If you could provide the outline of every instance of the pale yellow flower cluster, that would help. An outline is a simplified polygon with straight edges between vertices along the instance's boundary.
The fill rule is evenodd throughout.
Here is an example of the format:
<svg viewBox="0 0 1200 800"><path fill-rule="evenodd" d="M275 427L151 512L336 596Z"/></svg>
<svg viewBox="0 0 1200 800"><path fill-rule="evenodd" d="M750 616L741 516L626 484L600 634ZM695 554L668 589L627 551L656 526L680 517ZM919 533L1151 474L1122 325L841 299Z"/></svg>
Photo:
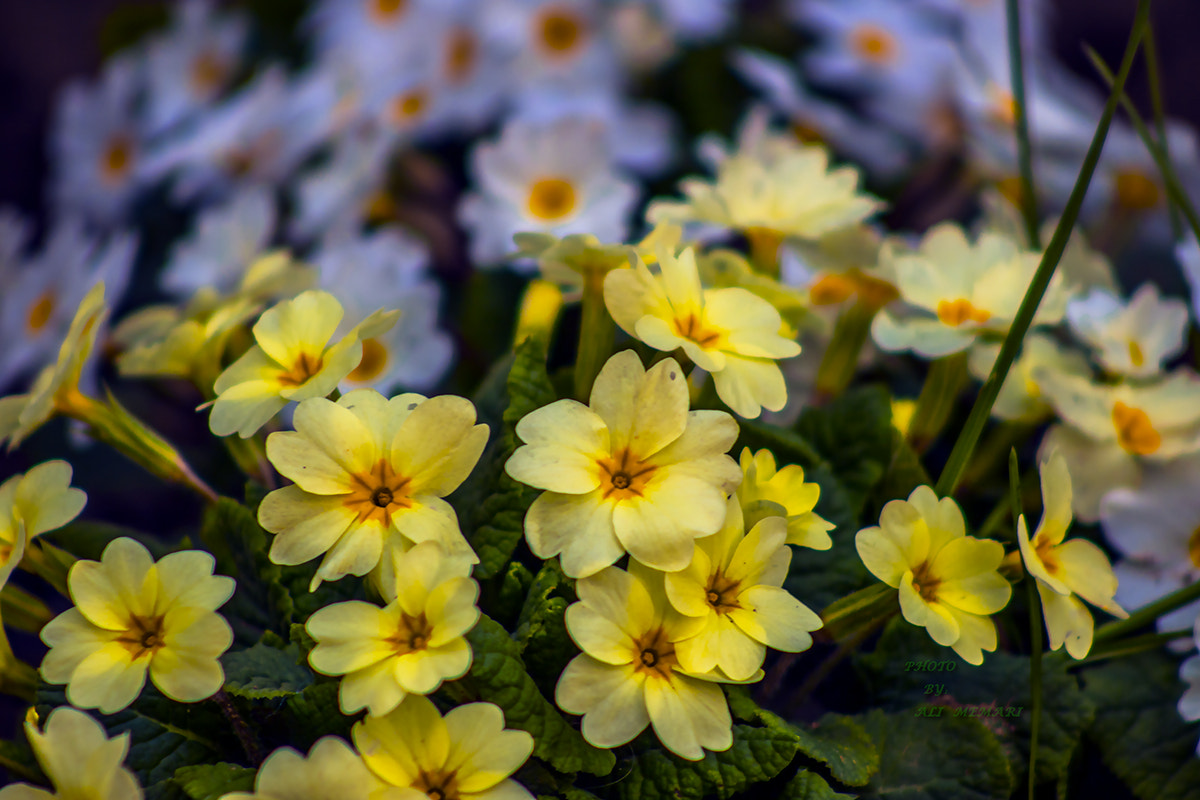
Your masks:
<svg viewBox="0 0 1200 800"><path fill-rule="evenodd" d="M562 709L583 715L583 736L595 746L612 748L630 741L649 725L668 749L689 760L732 745L732 722L719 684L760 680L767 647L796 653L808 648L822 620L781 587L791 559L788 543L827 549L829 525L812 511L820 492L795 465L778 470L770 453L742 453L743 469L726 453L738 434L733 417L722 411L690 411L685 375L676 360L667 357L647 370L632 350L613 355L597 376L588 404L562 399L526 415L515 428L523 443L505 465L511 477L544 490L526 514L525 535L532 551L541 558L560 556L564 572L575 579L579 602L568 608L565 625L582 651L560 676L555 698ZM628 568L612 566L628 554Z"/></svg>

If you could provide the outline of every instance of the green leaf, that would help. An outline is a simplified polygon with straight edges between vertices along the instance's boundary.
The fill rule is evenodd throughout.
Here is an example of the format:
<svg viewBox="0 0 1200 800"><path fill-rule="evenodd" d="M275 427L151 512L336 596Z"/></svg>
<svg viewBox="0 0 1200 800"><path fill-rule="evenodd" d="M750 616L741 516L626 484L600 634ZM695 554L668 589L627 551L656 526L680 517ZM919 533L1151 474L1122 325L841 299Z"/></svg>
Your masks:
<svg viewBox="0 0 1200 800"><path fill-rule="evenodd" d="M681 800L714 796L723 800L773 778L788 767L797 751L796 739L790 732L770 727L757 727L735 724L733 728L733 744L728 750L720 752L705 751L703 760L688 762L658 747L644 750L622 760L615 773L624 777L613 786L617 797L623 800ZM633 746L651 739L653 735L642 735Z"/></svg>
<svg viewBox="0 0 1200 800"><path fill-rule="evenodd" d="M774 730L784 732L792 736L800 753L825 765L835 779L848 785L859 786L866 784L879 767L879 755L866 731L852 718L835 714L827 714L817 722L807 726L795 725L760 707L752 700L747 688L738 686L726 686L726 691L734 718L750 722L756 722Z"/></svg>
<svg viewBox="0 0 1200 800"><path fill-rule="evenodd" d="M298 662L302 657L298 646L294 645L281 649L260 642L249 648L227 652L221 659L226 675L225 689L229 695L253 700L276 699L295 694L313 683L313 672Z"/></svg>
<svg viewBox="0 0 1200 800"><path fill-rule="evenodd" d="M218 800L229 792L253 792L256 769L223 762L217 764L210 764L182 767L176 771L173 780L191 800Z"/></svg>
<svg viewBox="0 0 1200 800"><path fill-rule="evenodd" d="M1084 673L1085 692L1097 708L1094 721L1086 735L1098 744L1106 765L1142 800L1195 800L1200 797L1200 760L1195 755L1200 726L1184 721L1179 715L1176 704L1185 687L1178 679L1178 663L1163 652L1154 652L1110 661Z"/></svg>
<svg viewBox="0 0 1200 800"><path fill-rule="evenodd" d="M546 562L535 577L520 613L513 637L521 643L523 659L529 672L546 695L552 694L560 674L570 660L580 653L565 626L565 609L576 599L570 582L563 573L556 558Z"/></svg>
<svg viewBox="0 0 1200 800"><path fill-rule="evenodd" d="M482 587L483 593L480 603L481 608L492 617L509 625L514 624L525 603L535 575L521 561L510 561L502 576L498 576Z"/></svg>
<svg viewBox="0 0 1200 800"><path fill-rule="evenodd" d="M823 778L815 773L804 770L800 770L785 786L780 794L781 800L852 800L853 795L835 792Z"/></svg>
<svg viewBox="0 0 1200 800"><path fill-rule="evenodd" d="M73 522L64 527L44 535L48 540L78 558L99 561L104 548L116 538L125 537L131 538L144 545L156 560L171 552L174 548L150 534L122 526L108 523L84 520Z"/></svg>
<svg viewBox="0 0 1200 800"><path fill-rule="evenodd" d="M481 560L475 569L476 578L485 579L500 574L523 538L525 513L540 491L510 478L504 470L504 464L520 442L514 431L517 422L529 412L555 401L557 397L547 374L545 344L534 336L517 347L506 381L508 403L502 416L502 428L499 436L493 438L472 478L452 497L466 535Z"/></svg>
<svg viewBox="0 0 1200 800"><path fill-rule="evenodd" d="M795 431L815 449L828 464L844 489L850 505L857 515L861 512L868 497L883 478L891 462L895 430L892 424L891 395L885 387L870 386L851 389L826 406L806 408L795 425Z"/></svg>
<svg viewBox="0 0 1200 800"><path fill-rule="evenodd" d="M966 706L965 713L989 714L991 706L1020 711L1019 716L977 717L994 732L1009 757L1012 774L1019 777L1027 773L1032 721L1029 658L1003 652L985 653L983 665L973 666L960 659L951 649L938 646L925 631L897 617L888 625L871 655L858 657L856 662L868 685L873 688L876 701L893 710L906 709L925 703L944 703L951 714ZM1037 782L1058 780L1066 775L1071 758L1096 710L1062 660L1042 659L1042 710L1038 745ZM915 668L923 662L942 662L955 665L953 671L926 672Z"/></svg>
<svg viewBox="0 0 1200 800"><path fill-rule="evenodd" d="M891 456L884 475L873 496L873 505L879 509L890 500L907 498L916 487L923 485L932 485L932 481L919 456L901 433L893 428L893 440Z"/></svg>
<svg viewBox="0 0 1200 800"><path fill-rule="evenodd" d="M521 647L498 623L484 615L467 637L473 652L472 665L467 677L467 684L483 700L495 703L504 711L507 726L529 732L535 739L534 755L561 772L568 773L582 771L597 775L607 775L613 768L615 758L611 752L591 746L583 738L543 696L526 670L521 657Z"/></svg>
<svg viewBox="0 0 1200 800"><path fill-rule="evenodd" d="M873 776L862 797L871 799L936 800L1003 800L1011 794L1013 780L1008 761L1000 744L978 719L967 717L917 717L912 709L891 714L875 709L859 718L881 756L880 770Z"/></svg>
<svg viewBox="0 0 1200 800"><path fill-rule="evenodd" d="M362 713L349 716L342 713L339 703L339 681L326 681L311 684L301 691L287 697L286 707L291 723L289 728L292 732L292 745L306 751L321 737L327 735L336 735L350 741L351 729L355 721L362 717Z"/></svg>

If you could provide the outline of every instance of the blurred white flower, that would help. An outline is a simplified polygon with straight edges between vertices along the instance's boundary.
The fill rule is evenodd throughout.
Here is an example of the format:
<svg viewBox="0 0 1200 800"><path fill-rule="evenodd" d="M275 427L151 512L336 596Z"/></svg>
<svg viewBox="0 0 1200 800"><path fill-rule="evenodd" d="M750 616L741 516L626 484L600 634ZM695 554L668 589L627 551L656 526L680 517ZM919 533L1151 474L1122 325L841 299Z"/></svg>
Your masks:
<svg viewBox="0 0 1200 800"><path fill-rule="evenodd" d="M643 5L658 18L672 37L684 41L707 40L721 35L733 23L733 13L738 0L628 0L620 5Z"/></svg>
<svg viewBox="0 0 1200 800"><path fill-rule="evenodd" d="M429 255L424 244L401 228L387 227L365 235L342 233L332 234L310 259L319 269L319 285L337 298L346 311L338 335L343 334L377 308L398 309L401 315L392 329L378 336L364 340L362 361L341 383L343 391L371 387L385 393L398 387L408 390L427 390L433 388L443 376L453 360L454 349L451 336L437 327L441 288L428 273Z"/></svg>
<svg viewBox="0 0 1200 800"><path fill-rule="evenodd" d="M1175 247L1175 255L1190 289L1193 318L1200 321L1200 244L1198 244L1194 234L1188 233Z"/></svg>
<svg viewBox="0 0 1200 800"><path fill-rule="evenodd" d="M420 48L428 35L430 27L437 25L445 12L466 5L460 0L320 0L314 7L307 21L307 27L312 33L319 56L338 60L353 67L359 80L368 83L383 76L394 67L398 56L415 48Z"/></svg>
<svg viewBox="0 0 1200 800"><path fill-rule="evenodd" d="M186 0L173 7L172 27L150 40L146 53L146 72L147 92L144 119L149 132L156 133L187 119L213 102L230 84L241 65L242 52L248 29L247 18L236 13L215 14L212 0Z"/></svg>
<svg viewBox="0 0 1200 800"><path fill-rule="evenodd" d="M474 187L459 205L459 220L469 231L471 257L480 266L493 265L515 251L513 233L533 231L562 236L578 233L591 233L602 242L622 242L626 238L630 214L637 197L637 186L613 170L602 126L596 123L565 118L548 126L535 126L515 120L505 126L498 141L478 144L471 154L470 164Z"/></svg>
<svg viewBox="0 0 1200 800"><path fill-rule="evenodd" d="M288 232L291 236L306 241L319 236L329 229L358 226L366 215L370 200L386 181L388 159L393 150L393 137L373 125L364 125L337 138L328 160L301 175L295 182L293 188L294 209Z"/></svg>
<svg viewBox="0 0 1200 800"><path fill-rule="evenodd" d="M1165 363L1184 350L1188 315L1186 304L1174 298L1162 298L1155 284L1144 283L1127 302L1110 292L1098 289L1068 303L1066 317L1074 333L1095 351L1099 363L1108 372L1135 378L1149 378L1161 374Z"/></svg>

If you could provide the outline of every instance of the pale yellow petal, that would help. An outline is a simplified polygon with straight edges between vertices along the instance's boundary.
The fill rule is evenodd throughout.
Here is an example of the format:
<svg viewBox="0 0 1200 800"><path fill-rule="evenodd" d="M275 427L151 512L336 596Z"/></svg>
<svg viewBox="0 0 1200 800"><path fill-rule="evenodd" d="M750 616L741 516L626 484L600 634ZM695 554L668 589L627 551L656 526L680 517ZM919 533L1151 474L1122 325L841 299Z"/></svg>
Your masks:
<svg viewBox="0 0 1200 800"><path fill-rule="evenodd" d="M72 705L82 708L95 708L104 714L116 713L134 702L143 688L147 671L147 661L131 662L131 652L122 644L112 642L93 652L83 659L76 668L66 689L67 699Z"/></svg>
<svg viewBox="0 0 1200 800"><path fill-rule="evenodd" d="M68 576L68 582L74 604L89 621L100 627L112 630L125 630L130 614L148 615L154 608L157 596L158 582L153 560L144 546L129 537L121 537L111 542L102 553L100 562L80 561L73 565Z"/></svg>
<svg viewBox="0 0 1200 800"><path fill-rule="evenodd" d="M811 647L812 639L810 632L819 630L823 624L820 616L782 588L761 585L750 587L739 595L738 601L741 608L731 611L730 618L741 630L754 639L774 649L786 652L800 652Z"/></svg>
<svg viewBox="0 0 1200 800"><path fill-rule="evenodd" d="M944 607L937 603L930 603L920 596L913 585L913 576L910 569L903 576L899 585L899 600L903 617L912 624L926 628L936 643L946 646L953 644L959 637L961 632L955 617Z"/></svg>
<svg viewBox="0 0 1200 800"><path fill-rule="evenodd" d="M622 626L621 621L612 619L585 603L575 603L566 608L565 623L570 636L581 650L593 658L604 663L617 665L631 663L635 652L635 640Z"/></svg>
<svg viewBox="0 0 1200 800"><path fill-rule="evenodd" d="M49 683L62 684L69 682L77 666L92 653L112 642L120 633L99 628L92 624L75 608L69 608L46 624L40 632L40 638L50 649L42 659L40 670L43 679Z"/></svg>
<svg viewBox="0 0 1200 800"><path fill-rule="evenodd" d="M403 700L407 693L396 680L392 663L388 658L347 674L342 678L339 688L339 706L344 714L351 715L364 709L373 716L382 716L392 711Z"/></svg>
<svg viewBox="0 0 1200 800"><path fill-rule="evenodd" d="M574 578L584 578L594 574L615 562L626 551L615 535L612 512L614 505L603 500L600 490L581 496L545 492L534 501L526 515L525 524L525 536L531 550L540 558L547 559L561 553L562 568L567 575Z"/></svg>
<svg viewBox="0 0 1200 800"><path fill-rule="evenodd" d="M383 780L395 786L408 786L415 782L421 771L439 768L446 763L450 750L450 742L446 725L433 703L423 696L409 694L395 710L382 717L368 717L354 726L353 735L354 743L370 770Z"/></svg>
<svg viewBox="0 0 1200 800"><path fill-rule="evenodd" d="M1128 615L1113 599L1117 589L1118 581L1106 556L1098 546L1084 539L1073 539L1053 549L1063 569L1063 582L1076 594L1086 601L1118 617L1124 617Z"/></svg>
<svg viewBox="0 0 1200 800"><path fill-rule="evenodd" d="M313 668L326 675L341 675L364 669L391 656L395 650L387 645L387 639L397 631L394 615L385 614L378 606L361 601L346 601L321 608L310 616L304 628L317 643L309 654L309 661Z"/></svg>
<svg viewBox="0 0 1200 800"><path fill-rule="evenodd" d="M599 416L582 404L572 400L561 400L525 415L517 425L517 433L527 444L518 448L504 466L508 474L516 480L538 488L566 494L585 494L600 486L598 459L609 457L607 430Z"/></svg>
<svg viewBox="0 0 1200 800"><path fill-rule="evenodd" d="M568 713L583 714L582 733L586 741L596 747L612 748L631 742L650 722L641 688L646 679L634 671L633 665L619 666L604 664L586 655L580 655L571 661L563 671L556 685L555 698L557 705Z"/></svg>
<svg viewBox="0 0 1200 800"><path fill-rule="evenodd" d="M1036 579L1050 587L1057 593L1065 595L1070 593L1069 587L1059 578L1050 573L1038 552L1034 548L1029 537L1024 515L1018 518L1017 530L1018 542L1025 570Z"/></svg>
<svg viewBox="0 0 1200 800"><path fill-rule="evenodd" d="M235 589L235 582L233 578L221 575L214 575L215 559L211 554L196 550L187 550L166 555L156 563L157 578L159 582L157 605L160 610L175 606L191 606L214 611L228 601Z"/></svg>
<svg viewBox="0 0 1200 800"><path fill-rule="evenodd" d="M381 456L376 437L353 412L323 398L312 398L298 405L294 417L296 432L276 432L268 436L266 446L267 457L279 472L310 493L325 495L346 494L358 488L353 476L370 472Z"/></svg>
<svg viewBox="0 0 1200 800"><path fill-rule="evenodd" d="M645 687L645 702L655 733L666 748L678 756L690 760L703 759L705 748L716 751L726 750L732 745L732 722L724 695L717 685L676 675L670 680L648 680Z"/></svg>
<svg viewBox="0 0 1200 800"><path fill-rule="evenodd" d="M59 528L71 521L81 512L86 502L86 494L82 491L69 486L72 475L72 467L66 461L52 460L33 466L16 484L14 502L16 511L24 521L27 536L31 538L45 532Z"/></svg>
<svg viewBox="0 0 1200 800"><path fill-rule="evenodd" d="M712 609L707 600L707 585L712 569L712 562L708 554L702 547L702 543L715 537L710 536L697 541L692 560L687 567L679 571L668 573L664 576L666 594L672 606L681 614L694 617L706 617Z"/></svg>
<svg viewBox="0 0 1200 800"><path fill-rule="evenodd" d="M1067 651L1075 659L1083 659L1090 650L1094 631L1094 622L1091 613L1079 599L1072 595L1061 595L1047 587L1039 581L1038 587L1048 634L1050 650L1058 650L1065 642Z"/></svg>
<svg viewBox="0 0 1200 800"><path fill-rule="evenodd" d="M947 581L970 577L998 569L1004 557L1004 547L997 541L964 536L952 539L935 552L930 567L932 573L938 580Z"/></svg>
<svg viewBox="0 0 1200 800"><path fill-rule="evenodd" d="M304 563L326 552L351 526L356 525L357 514L345 506L338 497L326 497L304 493L299 487L291 486L268 495L260 505L258 519L264 528L277 534L271 544L270 557L275 564L294 565Z"/></svg>
<svg viewBox="0 0 1200 800"><path fill-rule="evenodd" d="M322 291L308 290L265 311L252 329L256 341L265 353L280 364L289 367L305 352L322 352L336 330L343 316L343 308L333 295Z"/></svg>
<svg viewBox="0 0 1200 800"><path fill-rule="evenodd" d="M772 411L780 411L787 403L787 391L782 372L774 360L729 355L723 370L713 374L714 385L720 399L742 418L755 419L761 414L763 408Z"/></svg>
<svg viewBox="0 0 1200 800"><path fill-rule="evenodd" d="M443 395L427 399L409 414L391 442L390 458L397 471L413 480L413 492L444 496L454 491L466 478L474 467L487 443L488 426L475 424L476 414L474 405L466 398L450 395Z"/></svg>
<svg viewBox="0 0 1200 800"><path fill-rule="evenodd" d="M603 421L610 434L610 449L615 452L627 447L634 420L637 390L645 378L645 371L636 352L632 350L623 350L612 356L601 369L594 381L588 405Z"/></svg>
<svg viewBox="0 0 1200 800"><path fill-rule="evenodd" d="M997 636L994 622L989 617L967 613L950 608L949 610L953 615L960 632L959 638L951 645L953 650L968 663L977 666L983 663L983 651L995 651L997 643Z"/></svg>
<svg viewBox="0 0 1200 800"><path fill-rule="evenodd" d="M669 572L684 568L691 560L695 537L717 532L725 516L725 498L720 490L695 478L669 475L664 480L656 482L644 497L625 499L613 508L613 526L620 543L635 559L652 568Z"/></svg>
<svg viewBox="0 0 1200 800"><path fill-rule="evenodd" d="M499 707L491 703L472 703L454 708L445 715L445 724L453 743L446 767L458 773L460 790L467 793L485 792L506 779L526 762L534 749L534 738L523 730L504 730L504 716Z"/></svg>

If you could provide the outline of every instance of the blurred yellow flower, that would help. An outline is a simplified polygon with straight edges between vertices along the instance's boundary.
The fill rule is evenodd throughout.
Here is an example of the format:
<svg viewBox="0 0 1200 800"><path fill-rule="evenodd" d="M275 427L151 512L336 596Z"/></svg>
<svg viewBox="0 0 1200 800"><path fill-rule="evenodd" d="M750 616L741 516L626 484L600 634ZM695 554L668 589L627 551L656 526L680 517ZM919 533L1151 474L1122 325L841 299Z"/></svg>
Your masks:
<svg viewBox="0 0 1200 800"><path fill-rule="evenodd" d="M705 625L699 633L674 643L681 668L691 673L705 673L718 669L734 681L750 680L763 664L767 647L787 652L800 652L812 646L811 632L823 627L821 618L782 587L792 556L786 543L787 523L781 516L764 517L746 534L741 508L736 498L730 498L724 527L715 534L699 539L692 562L682 571L664 574L666 594L673 608L685 616L703 619Z"/></svg>
<svg viewBox="0 0 1200 800"><path fill-rule="evenodd" d="M102 553L100 562L82 560L73 564L67 580L74 606L47 624L41 632L42 641L50 647L41 665L41 676L49 683L67 683L67 700L79 708L96 708L108 715L129 706L141 693L147 674L164 695L181 703L205 700L221 688L225 675L218 659L232 644L232 629L216 611L234 593L234 579L212 574L215 561L210 554L193 550L168 554L155 563L146 548L131 538L114 539Z"/></svg>
<svg viewBox="0 0 1200 800"><path fill-rule="evenodd" d="M613 748L631 741L650 724L663 745L678 756L692 761L704 758L704 750L721 751L732 746L732 723L725 696L715 681L735 682L716 672L696 676L683 670L676 644L704 629L705 619L684 617L672 608L666 596L661 577L633 562L629 573L613 566L575 584L579 600L567 608L565 620L568 631L583 653L571 661L560 676L555 693L557 705L571 714L582 714L582 734L595 747Z"/></svg>
<svg viewBox="0 0 1200 800"><path fill-rule="evenodd" d="M27 543L40 534L62 527L78 516L86 502L86 494L81 490L70 486L72 468L66 461L53 460L39 464L23 474L14 475L0 485L0 588L4 585L23 555Z"/></svg>
<svg viewBox="0 0 1200 800"><path fill-rule="evenodd" d="M1057 650L1065 643L1067 652L1075 659L1083 659L1091 649L1095 620L1080 598L1118 617L1129 616L1114 600L1118 582L1108 559L1097 545L1084 539L1063 540L1072 522L1071 479L1066 462L1060 454L1055 453L1041 467L1041 481L1044 509L1042 518L1032 540L1029 535L1024 514L1018 520L1018 534L1021 556L1027 572L1036 579L1052 650Z"/></svg>
<svg viewBox="0 0 1200 800"><path fill-rule="evenodd" d="M740 456L740 465L744 476L736 495L743 511L745 527L752 527L762 519L773 516L785 517L787 530L786 543L818 550L828 550L833 546L829 533L835 526L818 515L813 510L820 497L820 485L805 481L803 469L798 465L787 465L777 470L774 455L766 448L752 454L749 448L744 448Z"/></svg>
<svg viewBox="0 0 1200 800"><path fill-rule="evenodd" d="M343 740L335 736L324 736L313 745L306 756L289 747L278 748L263 762L256 775L253 793L235 792L222 795L221 800L371 800L385 795L377 793L384 787L366 767L361 757Z"/></svg>
<svg viewBox="0 0 1200 800"><path fill-rule="evenodd" d="M337 403L318 397L300 403L294 415L295 432L275 432L267 438L266 453L279 472L296 483L266 495L257 514L262 527L277 534L270 548L270 559L278 564L297 565L325 554L310 587L348 575L365 575L379 563L386 539L399 536L411 542L436 541L450 553L478 562L460 530L455 510L442 498L454 491L470 473L487 443L488 426L476 423L475 407L465 398L447 395L428 399L416 394L403 394L389 400L370 388L347 393Z"/></svg>
<svg viewBox="0 0 1200 800"><path fill-rule="evenodd" d="M1009 372L992 408L992 415L1000 419L1024 422L1040 422L1054 412L1043 391L1040 376L1057 375L1091 376L1091 367L1082 352L1064 347L1049 336L1030 332L1023 341L1021 349ZM1000 350L1000 344L978 342L971 348L968 359L968 370L982 382L989 376Z"/></svg>
<svg viewBox="0 0 1200 800"><path fill-rule="evenodd" d="M385 795L406 800L441 797L445 800L533 800L533 795L509 776L524 764L534 749L534 738L524 731L505 729L504 713L495 704L480 702L458 706L442 717L431 701L421 695L409 695L395 710L383 717L369 717L355 724L353 731L354 742L368 768L387 785L413 791Z"/></svg>
<svg viewBox="0 0 1200 800"><path fill-rule="evenodd" d="M329 293L310 289L265 311L252 329L256 343L217 378L213 388L217 395L210 418L210 429L220 437L236 433L244 438L250 437L290 402L329 395L362 359L362 340L383 334L393 326L400 312L379 310L370 315L335 344L329 343L343 316L342 305Z"/></svg>
<svg viewBox="0 0 1200 800"><path fill-rule="evenodd" d="M736 487L741 476L736 464L726 453L738 434L733 417L721 411L690 411L686 377L676 361L667 358L646 371L635 353L627 349L609 359L595 380L588 406L570 399L559 400L524 416L515 428L523 443L506 463L506 471L514 479L546 491L533 502L525 518L525 535L532 551L542 559L561 554L562 567L570 577L588 577L616 561L627 551L636 559L654 568L672 572L690 563L695 538L715 532L724 520L726 495Z"/></svg>
<svg viewBox="0 0 1200 800"><path fill-rule="evenodd" d="M460 678L470 667L473 652L463 636L479 621L478 586L470 577L471 561L446 556L437 542L422 542L405 553L393 551L394 564L383 584L385 608L361 601L339 602L316 611L305 625L317 645L308 656L313 668L326 675L344 675L340 687L340 704L343 712L350 715L366 707L373 717L389 713L410 693L430 694L445 681Z"/></svg>
<svg viewBox="0 0 1200 800"><path fill-rule="evenodd" d="M905 500L892 500L882 509L879 526L863 529L856 536L856 549L866 568L884 583L899 589L899 601L904 618L914 625L925 627L938 644L950 647L967 662L978 666L983 660L982 651L994 651L997 643L995 625L988 616L1004 608L1011 596L1011 586L997 571L1005 555L1001 543L966 536L962 512L952 498L938 498L929 486L920 486Z"/></svg>
<svg viewBox="0 0 1200 800"><path fill-rule="evenodd" d="M79 388L81 373L94 348L98 332L107 316L109 310L104 301L104 283L99 281L82 300L59 351L57 362L44 368L39 374L28 394L0 398L0 441L8 440L10 449L14 448L57 413L70 413L83 405L90 405L93 401L81 394Z"/></svg>
<svg viewBox="0 0 1200 800"><path fill-rule="evenodd" d="M786 385L776 360L799 355L800 345L779 335L783 318L772 304L743 288L702 289L693 249L689 248L676 256L667 248L657 250L660 272L654 275L640 259L635 260L633 268L610 272L604 282L605 302L615 322L627 333L659 350L670 352L680 347L699 368L712 373L719 398L740 416L755 419L764 407L777 412L787 401Z"/></svg>
<svg viewBox="0 0 1200 800"><path fill-rule="evenodd" d="M64 706L56 708L47 716L44 732L39 732L36 725L36 715L31 712L25 721L25 734L41 768L55 789L54 793L25 784L12 784L0 790L0 800L143 800L143 790L134 774L123 765L130 743L130 734L126 732L110 739L102 725L85 712Z"/></svg>

